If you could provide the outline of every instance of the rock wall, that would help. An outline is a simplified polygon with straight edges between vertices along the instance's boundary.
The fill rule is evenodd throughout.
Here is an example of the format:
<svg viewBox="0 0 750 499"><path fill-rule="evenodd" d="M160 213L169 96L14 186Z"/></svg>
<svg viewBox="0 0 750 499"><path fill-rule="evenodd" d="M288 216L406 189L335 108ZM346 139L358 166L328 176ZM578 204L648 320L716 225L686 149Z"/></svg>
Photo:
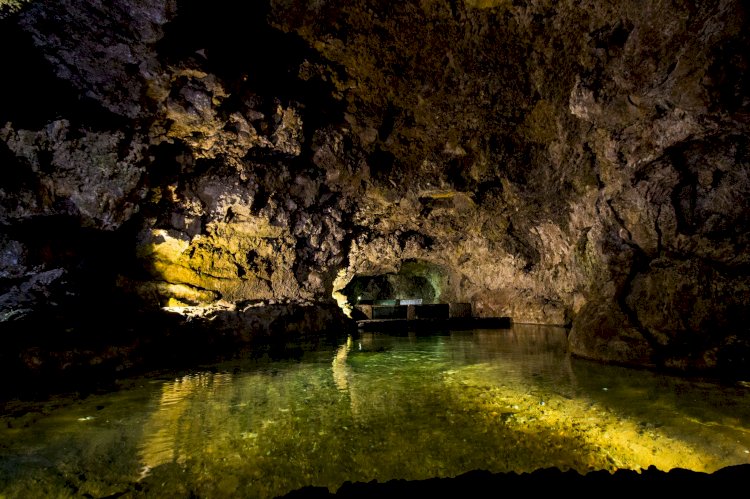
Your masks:
<svg viewBox="0 0 750 499"><path fill-rule="evenodd" d="M700 2L445 0L327 2L321 1L214 2L209 6L177 0L31 2L2 19L1 41L19 48L9 62L14 78L0 108L0 162L9 174L0 186L0 222L6 229L0 241L0 316L8 324L31 320L42 310L84 302L93 287L138 309L266 306L275 310L337 303L347 309L347 286L354 278L434 270L441 300L471 302L476 316L510 315L514 321L570 326L571 352L592 359L689 371L711 369L743 377L750 371L748 209L750 154L748 150L748 11L740 0ZM93 258L76 243L82 229L95 245L109 240L113 258ZM36 230L48 220L65 220L77 229L47 237Z"/></svg>

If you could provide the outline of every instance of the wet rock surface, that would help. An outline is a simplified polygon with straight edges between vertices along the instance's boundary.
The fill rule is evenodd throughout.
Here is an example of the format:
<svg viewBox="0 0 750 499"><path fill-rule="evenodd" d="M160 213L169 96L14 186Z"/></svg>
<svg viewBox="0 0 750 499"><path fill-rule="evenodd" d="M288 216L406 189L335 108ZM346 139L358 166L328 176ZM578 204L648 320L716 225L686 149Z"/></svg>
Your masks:
<svg viewBox="0 0 750 499"><path fill-rule="evenodd" d="M433 300L470 302L477 316L510 316L515 321L569 326L571 352L584 357L633 365L720 372L735 377L748 376L749 197L748 106L748 11L739 0L700 3L447 1L413 2L218 2L203 8L178 0L122 0L114 2L29 2L0 19L3 44L16 47L7 71L17 76L0 98L0 161L6 174L0 184L0 319L9 332L34 324L55 336L56 321L42 320L51 308L66 316L82 313L93 296L115 308L165 315L160 307L236 307L246 303L285 303L293 307L351 305L354 279L406 274L431 284ZM129 342L141 341L135 327L118 332ZM252 331L250 312L236 328ZM41 231L60 221L64 234ZM3 355L16 360L19 349ZM314 330L318 321L301 321Z"/></svg>

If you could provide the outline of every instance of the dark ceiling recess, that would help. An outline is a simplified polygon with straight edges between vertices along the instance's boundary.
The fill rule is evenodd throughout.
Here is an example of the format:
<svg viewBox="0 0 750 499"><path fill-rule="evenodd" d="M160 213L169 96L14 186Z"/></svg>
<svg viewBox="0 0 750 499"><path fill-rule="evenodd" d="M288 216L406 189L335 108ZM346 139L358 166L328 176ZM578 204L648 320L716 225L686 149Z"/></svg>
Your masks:
<svg viewBox="0 0 750 499"><path fill-rule="evenodd" d="M70 121L84 123L90 128L108 128L111 124L122 125L116 116L103 109L98 103L83 97L66 81L57 78L50 64L33 44L32 37L17 24L6 20L0 30L0 47L3 47L3 65L6 70L2 78L3 95L13 97L4 99L0 109L0 126L9 121L17 128L38 129L57 119L64 117Z"/></svg>
<svg viewBox="0 0 750 499"><path fill-rule="evenodd" d="M387 179L391 173L396 162L395 156L390 152L382 149L378 146L368 159L368 163L370 166L371 173L378 179Z"/></svg>
<svg viewBox="0 0 750 499"><path fill-rule="evenodd" d="M298 77L300 68L304 61L317 62L321 56L295 34L285 33L268 25L269 5L267 1L253 1L219 0L209 3L178 0L177 16L165 27L165 34L158 46L158 52L169 64L199 57L198 51L202 51L207 59L200 64L208 71L219 76L230 94L227 105L249 92L265 97L274 97L285 103L295 101L303 105L305 128L314 129L321 123L340 122L343 118L344 103L332 98L330 84L315 76L303 81ZM328 66L330 61L321 61Z"/></svg>

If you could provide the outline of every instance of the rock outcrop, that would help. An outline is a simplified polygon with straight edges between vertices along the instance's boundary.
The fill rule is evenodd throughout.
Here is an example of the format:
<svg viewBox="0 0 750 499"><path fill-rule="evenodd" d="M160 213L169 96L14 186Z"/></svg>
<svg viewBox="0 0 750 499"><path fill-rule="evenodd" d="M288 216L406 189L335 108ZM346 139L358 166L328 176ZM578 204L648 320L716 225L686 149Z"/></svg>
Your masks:
<svg viewBox="0 0 750 499"><path fill-rule="evenodd" d="M750 290L749 13L740 0L678 3L469 0L319 2L216 2L204 8L177 0L121 0L109 2L31 2L2 19L3 41L19 48L11 73L20 75L0 108L0 161L8 175L0 185L0 222L6 229L0 243L0 320L16 328L59 303L57 310L94 288L139 310L182 307L183 311L238 309L249 322L253 304L286 313L316 304L338 325L336 303L349 308L356 279L399 276L407 293L424 286L432 300L470 302L477 316L511 316L514 321L570 326L570 351L582 357L633 365L719 372L741 377L750 374ZM115 248L112 258L93 257L72 240L80 230L48 237L37 232L48 220L62 220ZM322 328L320 317L301 323ZM35 102L24 108L15 101L20 98Z"/></svg>

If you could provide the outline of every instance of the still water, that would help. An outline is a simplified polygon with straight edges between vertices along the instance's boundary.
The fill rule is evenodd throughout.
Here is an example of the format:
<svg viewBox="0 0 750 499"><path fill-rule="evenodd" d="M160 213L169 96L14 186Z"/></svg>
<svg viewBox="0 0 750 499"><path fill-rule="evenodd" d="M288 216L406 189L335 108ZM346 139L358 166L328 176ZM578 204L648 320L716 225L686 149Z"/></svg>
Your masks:
<svg viewBox="0 0 750 499"><path fill-rule="evenodd" d="M675 468L712 472L725 466L750 463L750 388L743 385L730 386L704 380L690 380L571 359L566 350L566 331L560 328L516 325L511 329L464 331L432 336L364 334L327 344L297 348L294 359L253 358L209 366L183 373L124 381L116 391L85 396L57 396L43 402L6 401L0 423L0 497L275 497L307 485L326 486L334 493L344 482L455 476L474 469L525 472L551 467L578 471L658 468L665 471Z"/></svg>

